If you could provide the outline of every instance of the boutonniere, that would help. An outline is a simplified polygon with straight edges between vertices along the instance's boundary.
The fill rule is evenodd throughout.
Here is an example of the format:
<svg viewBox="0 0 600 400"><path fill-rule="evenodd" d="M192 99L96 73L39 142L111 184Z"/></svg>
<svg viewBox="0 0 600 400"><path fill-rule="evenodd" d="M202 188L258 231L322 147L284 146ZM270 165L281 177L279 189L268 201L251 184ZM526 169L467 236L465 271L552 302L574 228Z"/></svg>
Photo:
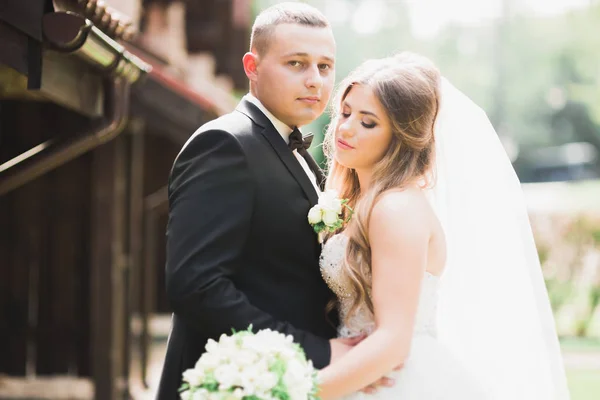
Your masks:
<svg viewBox="0 0 600 400"><path fill-rule="evenodd" d="M342 227L344 223L349 221L354 211L347 205L348 199L339 199L337 191L333 190L328 190L320 194L318 203L309 210L308 217L308 222L319 236L319 242L322 243L322 236L323 232L334 232ZM345 206L350 212L348 217L345 222L342 217L342 213Z"/></svg>

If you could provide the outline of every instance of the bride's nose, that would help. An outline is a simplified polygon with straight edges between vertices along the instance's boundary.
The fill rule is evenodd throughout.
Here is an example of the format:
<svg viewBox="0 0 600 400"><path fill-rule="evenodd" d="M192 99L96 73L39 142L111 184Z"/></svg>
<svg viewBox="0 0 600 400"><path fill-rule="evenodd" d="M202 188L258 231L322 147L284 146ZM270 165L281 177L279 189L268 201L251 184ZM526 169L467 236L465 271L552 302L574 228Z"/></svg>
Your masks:
<svg viewBox="0 0 600 400"><path fill-rule="evenodd" d="M343 137L351 137L355 134L352 128L352 123L350 118L347 118L343 120L338 124L338 133Z"/></svg>

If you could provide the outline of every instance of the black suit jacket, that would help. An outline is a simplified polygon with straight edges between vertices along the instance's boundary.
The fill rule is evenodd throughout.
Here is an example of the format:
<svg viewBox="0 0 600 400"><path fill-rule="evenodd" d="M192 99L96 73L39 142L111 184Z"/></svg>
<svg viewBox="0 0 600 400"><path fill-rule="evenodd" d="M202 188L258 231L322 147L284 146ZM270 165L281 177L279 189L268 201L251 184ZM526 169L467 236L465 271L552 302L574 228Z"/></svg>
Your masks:
<svg viewBox="0 0 600 400"><path fill-rule="evenodd" d="M160 400L177 399L183 371L193 366L203 352L207 339L230 333L232 329L243 330L251 324L256 331L267 327L291 335L304 349L317 368L325 367L330 361L330 346L328 340L336 335L335 327L326 319L325 306L333 295L321 278L319 267L320 246L316 235L307 221L307 212L318 200L318 196L306 173L266 116L253 104L243 99L235 111L203 125L187 142L176 159L169 180L169 197L170 211L167 232L167 254L166 277L168 298L174 311L171 331L158 394Z"/></svg>

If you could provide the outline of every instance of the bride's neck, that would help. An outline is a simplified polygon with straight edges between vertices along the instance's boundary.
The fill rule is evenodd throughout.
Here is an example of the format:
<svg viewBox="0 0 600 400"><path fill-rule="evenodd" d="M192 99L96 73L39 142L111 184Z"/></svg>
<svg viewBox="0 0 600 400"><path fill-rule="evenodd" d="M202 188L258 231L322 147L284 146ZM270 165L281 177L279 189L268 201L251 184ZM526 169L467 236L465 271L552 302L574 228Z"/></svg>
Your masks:
<svg viewBox="0 0 600 400"><path fill-rule="evenodd" d="M369 189L371 181L372 175L372 171L370 170L361 170L355 169L355 173L356 173L358 178L360 191L362 193L364 193Z"/></svg>

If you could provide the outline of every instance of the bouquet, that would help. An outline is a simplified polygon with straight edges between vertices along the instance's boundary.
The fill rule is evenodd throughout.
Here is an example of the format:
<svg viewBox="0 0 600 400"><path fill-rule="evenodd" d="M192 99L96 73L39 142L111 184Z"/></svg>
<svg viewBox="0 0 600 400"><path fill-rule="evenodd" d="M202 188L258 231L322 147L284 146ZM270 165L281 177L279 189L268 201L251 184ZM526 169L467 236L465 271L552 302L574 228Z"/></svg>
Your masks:
<svg viewBox="0 0 600 400"><path fill-rule="evenodd" d="M181 400L317 400L317 371L306 357L302 348L292 340L292 336L266 329L253 334L251 326L247 331L234 332L230 335L222 335L217 342L211 339L207 342L206 351L193 368L186 370L183 374L183 383L180 389Z"/></svg>

